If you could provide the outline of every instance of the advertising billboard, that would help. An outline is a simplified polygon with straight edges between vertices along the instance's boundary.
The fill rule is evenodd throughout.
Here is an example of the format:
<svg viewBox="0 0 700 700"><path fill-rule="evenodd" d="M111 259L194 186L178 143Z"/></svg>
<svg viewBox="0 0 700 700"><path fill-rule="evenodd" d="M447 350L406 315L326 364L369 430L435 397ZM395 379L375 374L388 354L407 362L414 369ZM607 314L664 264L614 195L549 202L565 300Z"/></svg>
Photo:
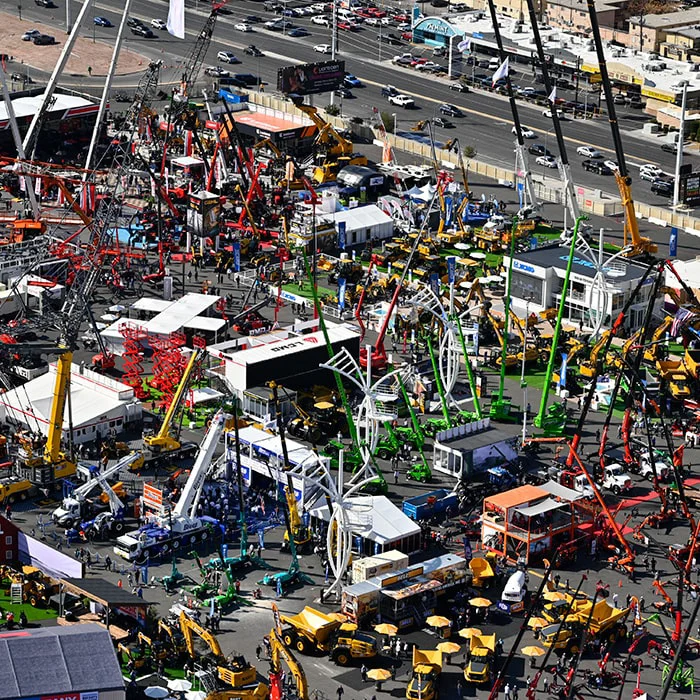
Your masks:
<svg viewBox="0 0 700 700"><path fill-rule="evenodd" d="M281 67L278 71L278 90L285 94L307 95L333 91L340 87L343 81L345 70L345 60L333 60Z"/></svg>
<svg viewBox="0 0 700 700"><path fill-rule="evenodd" d="M681 175L680 182L680 199L686 204L690 206L696 206L700 201L700 172L693 172L685 175Z"/></svg>

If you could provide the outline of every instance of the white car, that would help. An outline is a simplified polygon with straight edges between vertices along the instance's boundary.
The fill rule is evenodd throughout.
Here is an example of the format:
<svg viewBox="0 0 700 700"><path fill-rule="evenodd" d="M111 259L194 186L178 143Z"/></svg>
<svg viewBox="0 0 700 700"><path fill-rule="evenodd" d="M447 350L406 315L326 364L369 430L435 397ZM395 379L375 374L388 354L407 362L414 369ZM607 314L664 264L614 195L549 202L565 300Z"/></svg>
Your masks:
<svg viewBox="0 0 700 700"><path fill-rule="evenodd" d="M153 19L150 24L154 28L160 30L167 30L167 24L164 20L160 19Z"/></svg>
<svg viewBox="0 0 700 700"><path fill-rule="evenodd" d="M365 24L372 26L376 26L380 24L380 19L375 17L369 17L365 19Z"/></svg>
<svg viewBox="0 0 700 700"><path fill-rule="evenodd" d="M252 26L248 24L244 23L238 23L234 24L234 29L235 29L242 32L252 32L253 30Z"/></svg>
<svg viewBox="0 0 700 700"><path fill-rule="evenodd" d="M311 18L311 22L318 25L323 25L328 26L329 24L329 20L327 16L323 15L319 15Z"/></svg>
<svg viewBox="0 0 700 700"><path fill-rule="evenodd" d="M542 111L543 116L550 118L552 118L552 112L551 108L548 108ZM564 119L564 112L561 110L557 110L557 114L559 118L560 119Z"/></svg>
<svg viewBox="0 0 700 700"><path fill-rule="evenodd" d="M537 137L534 131L526 127L521 125L521 130L523 138L528 139L533 139ZM516 126L513 126L511 130L511 134L517 134Z"/></svg>
<svg viewBox="0 0 700 700"><path fill-rule="evenodd" d="M41 33L39 30L33 29L24 33L21 37L23 41L32 41L35 36L39 36Z"/></svg>
<svg viewBox="0 0 700 700"><path fill-rule="evenodd" d="M399 94L388 97L388 101L392 104L406 108L410 108L415 106L415 101L409 96L401 93Z"/></svg>
<svg viewBox="0 0 700 700"><path fill-rule="evenodd" d="M577 148L577 154L586 158L594 158L592 159L602 158L602 153L596 149L590 146L581 146Z"/></svg>
<svg viewBox="0 0 700 700"><path fill-rule="evenodd" d="M607 167L614 172L618 172L619 168L618 162L610 159L608 159L603 161L603 164Z"/></svg>
<svg viewBox="0 0 700 700"><path fill-rule="evenodd" d="M237 64L242 62L237 58L236 55L231 52L227 51L219 51L217 54L217 59L218 61L230 64Z"/></svg>
<svg viewBox="0 0 700 700"><path fill-rule="evenodd" d="M399 65L410 65L416 61L413 55L409 53L405 53L403 54L394 56L392 59L392 63Z"/></svg>
<svg viewBox="0 0 700 700"><path fill-rule="evenodd" d="M230 72L224 69L217 66L209 67L204 70L205 75L213 77L230 77Z"/></svg>
<svg viewBox="0 0 700 700"><path fill-rule="evenodd" d="M415 66L415 69L419 71L427 71L434 67L440 64L438 64L432 61L427 61L424 63L420 63Z"/></svg>
<svg viewBox="0 0 700 700"><path fill-rule="evenodd" d="M318 44L313 47L313 51L323 54L328 54L332 53L332 49L331 45L327 44Z"/></svg>
<svg viewBox="0 0 700 700"><path fill-rule="evenodd" d="M643 173L648 173L654 177L657 178L664 173L661 168L651 163L647 163L640 166L640 177L642 177ZM648 179L647 177L642 179Z"/></svg>
<svg viewBox="0 0 700 700"><path fill-rule="evenodd" d="M557 162L554 157L550 156L542 155L544 156L539 156L536 160L536 164L549 168L557 168Z"/></svg>

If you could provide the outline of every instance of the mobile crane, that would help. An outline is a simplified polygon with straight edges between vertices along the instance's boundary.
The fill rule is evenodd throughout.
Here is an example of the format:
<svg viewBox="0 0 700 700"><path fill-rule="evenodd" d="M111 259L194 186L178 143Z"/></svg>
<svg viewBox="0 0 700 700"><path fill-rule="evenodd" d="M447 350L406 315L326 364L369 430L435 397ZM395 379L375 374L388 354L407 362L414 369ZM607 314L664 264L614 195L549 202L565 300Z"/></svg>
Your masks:
<svg viewBox="0 0 700 700"><path fill-rule="evenodd" d="M205 480L221 435L225 427L228 416L220 410L213 418L201 445L187 481L177 503L170 513L157 517L139 529L122 535L117 539L114 551L117 555L129 561L140 561L145 558L166 555L182 546L190 546L208 540L221 526L219 522L207 516L197 516L197 510Z"/></svg>
<svg viewBox="0 0 700 700"><path fill-rule="evenodd" d="M158 432L154 435L145 435L143 440L150 453L145 460L145 466L154 466L177 459L182 459L192 456L197 450L197 443L187 442L181 443L178 439L172 436L170 430L173 419L181 404L194 369L198 362L204 355L204 350L195 347L189 359L175 393Z"/></svg>
<svg viewBox="0 0 700 700"><path fill-rule="evenodd" d="M141 453L133 452L101 472L97 471L90 480L75 489L71 495L63 499L62 505L54 510L51 516L54 523L63 527L70 528L82 522L84 518L94 513L94 505L88 499L89 494L98 487L109 493L107 489L112 490L107 481L112 475L118 475L121 470L132 468L135 463L142 459Z"/></svg>
<svg viewBox="0 0 700 700"><path fill-rule="evenodd" d="M614 172L615 179L618 187L625 216L623 232L623 245L630 248L626 253L627 257L652 256L658 252L658 246L649 239L640 235L637 217L635 212L631 189L631 178L628 171L616 111L600 30L595 4L595 0L586 0L591 26L591 31L596 51L601 82L606 101L606 105L618 167Z"/></svg>
<svg viewBox="0 0 700 700"><path fill-rule="evenodd" d="M304 104L302 96L290 94L290 98L296 107L308 117L318 127L318 134L315 139L316 157L318 163L314 169L313 180L319 184L335 181L338 171L344 167L350 165L366 166L368 162L366 156L354 152L354 147L352 142L340 134L334 127L319 116L317 108L311 105Z"/></svg>
<svg viewBox="0 0 700 700"><path fill-rule="evenodd" d="M179 615L180 629L183 635L189 656L194 660L201 661L210 666L216 668L218 678L225 684L234 688L239 688L253 685L257 680L257 669L246 661L245 657L239 654L234 655L228 660L224 654L215 635L205 629L183 611ZM194 634L207 644L209 654L205 656L198 655L195 647Z"/></svg>

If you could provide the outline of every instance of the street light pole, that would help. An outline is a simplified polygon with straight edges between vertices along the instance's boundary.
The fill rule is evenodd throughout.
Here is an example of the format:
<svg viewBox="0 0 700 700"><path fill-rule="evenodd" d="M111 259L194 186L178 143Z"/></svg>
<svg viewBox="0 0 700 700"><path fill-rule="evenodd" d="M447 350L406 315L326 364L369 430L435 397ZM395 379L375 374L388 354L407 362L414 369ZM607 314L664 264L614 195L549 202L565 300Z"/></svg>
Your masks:
<svg viewBox="0 0 700 700"><path fill-rule="evenodd" d="M676 157L674 185L673 194L673 207L676 208L679 206L680 189L680 174L683 157L683 146L685 126L685 115L687 96L688 81L683 81L683 88L682 97L680 118Z"/></svg>
<svg viewBox="0 0 700 700"><path fill-rule="evenodd" d="M396 137L397 129L397 113L392 113L391 117L392 116L393 117L394 127L393 132Z"/></svg>

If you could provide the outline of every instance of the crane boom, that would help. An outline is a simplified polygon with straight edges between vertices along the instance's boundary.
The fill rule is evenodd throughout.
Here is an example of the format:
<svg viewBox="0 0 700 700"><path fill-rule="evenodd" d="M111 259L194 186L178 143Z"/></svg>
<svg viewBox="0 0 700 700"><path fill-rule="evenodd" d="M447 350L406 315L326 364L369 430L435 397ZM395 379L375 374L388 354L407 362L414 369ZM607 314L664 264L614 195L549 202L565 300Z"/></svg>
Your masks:
<svg viewBox="0 0 700 700"><path fill-rule="evenodd" d="M178 502L172 512L173 516L184 516L195 517L204 482L217 446L219 438L225 427L227 416L223 411L219 411L212 419L208 430L202 442L196 459Z"/></svg>

